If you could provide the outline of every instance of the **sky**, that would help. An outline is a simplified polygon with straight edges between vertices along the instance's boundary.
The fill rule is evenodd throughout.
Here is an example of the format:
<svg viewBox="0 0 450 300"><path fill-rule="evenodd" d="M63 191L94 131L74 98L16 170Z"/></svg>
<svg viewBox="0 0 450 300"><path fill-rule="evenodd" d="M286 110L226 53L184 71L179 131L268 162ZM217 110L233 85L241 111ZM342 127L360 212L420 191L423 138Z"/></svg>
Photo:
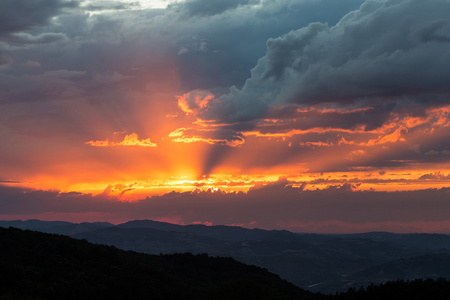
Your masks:
<svg viewBox="0 0 450 300"><path fill-rule="evenodd" d="M0 2L0 199L0 220L26 219L123 222L135 219L150 219L181 224L236 225L250 228L285 229L297 232L344 233L373 231L450 233L450 39L450 0L187 0L183 1L5 0Z"/></svg>

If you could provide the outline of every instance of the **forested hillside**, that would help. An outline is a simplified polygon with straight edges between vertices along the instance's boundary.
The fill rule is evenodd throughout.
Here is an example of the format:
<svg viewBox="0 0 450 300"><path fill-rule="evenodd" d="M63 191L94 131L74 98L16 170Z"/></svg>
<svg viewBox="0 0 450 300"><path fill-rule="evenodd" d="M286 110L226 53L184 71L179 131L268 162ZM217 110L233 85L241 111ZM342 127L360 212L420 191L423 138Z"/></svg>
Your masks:
<svg viewBox="0 0 450 300"><path fill-rule="evenodd" d="M310 299L313 295L285 281L261 268L240 263L231 258L213 258L206 255L178 254L172 255L150 255L120 250L114 247L91 244L85 240L79 240L64 236L10 228L0 228L0 299L245 299Z"/></svg>

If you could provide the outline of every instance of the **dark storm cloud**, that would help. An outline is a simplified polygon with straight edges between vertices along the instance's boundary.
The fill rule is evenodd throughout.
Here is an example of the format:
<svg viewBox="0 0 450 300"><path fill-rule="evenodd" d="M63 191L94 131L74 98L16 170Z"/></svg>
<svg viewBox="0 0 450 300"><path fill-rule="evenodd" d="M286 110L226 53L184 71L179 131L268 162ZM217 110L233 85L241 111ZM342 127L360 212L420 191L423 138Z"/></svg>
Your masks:
<svg viewBox="0 0 450 300"><path fill-rule="evenodd" d="M422 1L417 0L387 1L366 1L359 10L348 13L333 27L320 23L314 23L276 38L270 38L267 42L267 53L257 64L242 89L234 89L228 94L220 96L205 113L205 117L233 122L262 117L271 105L279 105L285 103L295 103L299 105L314 105L322 103L332 103L343 105L358 103L362 106L369 106L381 102L396 102L398 107L413 105L417 103L421 106L448 103L450 72L445 63L450 60L450 24L447 20L447 13L450 9L450 2L442 0Z"/></svg>
<svg viewBox="0 0 450 300"><path fill-rule="evenodd" d="M24 32L49 23L50 19L58 14L64 9L69 8L73 8L78 6L78 1L60 0L38 0L34 1L22 0L5 0L0 3L0 70L4 70L13 65L16 60L8 53L18 49L14 48L20 46L44 44L52 43L66 39L66 35L62 33L46 32L42 32L36 35ZM0 103L4 98L0 94Z"/></svg>
<svg viewBox="0 0 450 300"><path fill-rule="evenodd" d="M28 30L36 26L43 25L49 22L50 18L58 14L63 8L72 8L78 6L78 1L64 0L3 0L0 5L0 37L16 32Z"/></svg>
<svg viewBox="0 0 450 300"><path fill-rule="evenodd" d="M28 44L44 44L43 47L13 49L7 47L2 49L3 67L16 63L34 61L41 64L41 71L63 69L67 70L88 71L99 74L116 72L120 74L139 77L153 75L152 80L167 80L158 73L176 68L180 76L181 88L185 91L201 88L206 88L220 91L232 85L241 86L249 74L249 70L265 52L267 38L274 36L278 36L292 29L307 25L310 21L321 21L333 24L343 15L350 10L357 7L363 0L348 0L340 1L338 6L333 0L303 1L284 0L275 2L266 1L258 5L251 5L256 1L214 1L224 5L202 5L211 2L199 1L181 2L165 10L139 10L113 11L107 14L98 14L90 15L83 13L85 6L64 15L60 14L62 8L76 6L77 2L49 0L34 1L32 6L27 0L0 2L0 11L19 17L0 19L5 20L2 35L5 42L24 46ZM186 11L199 14L195 18L179 19ZM114 7L121 2L100 2L102 7ZM30 69L9 68L8 72L18 74ZM208 14L209 9L217 9L221 7L226 10L213 15ZM333 10L317 8L333 6ZM50 17L58 16L54 21L50 22ZM88 7L98 3L87 3ZM55 45L45 46L47 42ZM205 14L201 13L201 9L205 9ZM237 10L230 9L240 6Z"/></svg>
<svg viewBox="0 0 450 300"><path fill-rule="evenodd" d="M360 0L353 0L333 1L329 0L307 1L282 0L276 1L263 1L258 5L250 5L259 1L223 1L212 1L219 2L223 5L209 5L210 1L194 1L182 2L168 8L165 26L174 26L174 40L178 47L180 70L183 79L182 83L184 90L226 88L233 85L242 86L251 69L260 57L264 56L266 49L267 38L279 36L295 28L299 28L315 21L319 21L334 24L345 14L349 11L357 8L364 1ZM194 16L188 17L191 5ZM239 9L234 9L238 4ZM172 24L175 19L177 24Z"/></svg>
<svg viewBox="0 0 450 300"><path fill-rule="evenodd" d="M445 42L450 42L450 35L447 28L449 24L449 20L438 20L434 22L433 22L427 26L426 26L422 29L420 33L420 37L423 41L428 42L432 41Z"/></svg>

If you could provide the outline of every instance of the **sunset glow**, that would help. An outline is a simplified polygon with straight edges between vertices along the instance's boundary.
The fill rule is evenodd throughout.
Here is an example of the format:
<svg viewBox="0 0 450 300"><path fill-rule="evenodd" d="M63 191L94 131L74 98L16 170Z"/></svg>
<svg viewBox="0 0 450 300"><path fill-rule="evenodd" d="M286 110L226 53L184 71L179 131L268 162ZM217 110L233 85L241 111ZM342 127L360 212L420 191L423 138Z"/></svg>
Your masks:
<svg viewBox="0 0 450 300"><path fill-rule="evenodd" d="M0 30L0 132L3 142L0 147L0 199L8 209L0 213L5 220L26 215L33 217L69 214L80 221L98 216L112 222L132 218L173 219L179 223L242 224L251 227L312 229L322 232L332 223L341 224L344 231L395 230L407 231L408 224L427 224L422 231L450 231L450 218L432 216L439 205L450 214L450 193L450 76L447 64L450 60L450 26L446 20L450 5L448 1L343 0L324 12L333 0L277 1L231 1L219 9L200 5L203 0L169 2L159 1L122 1L98 4L91 1L42 0L27 12L17 1L3 9L19 17ZM365 221L332 211L321 197L331 197L334 192L342 211L381 195L390 201L438 193L435 204L413 200L408 215L396 220L383 214L392 205L387 202ZM290 207L293 211L304 208L316 212L317 218L308 220L288 214ZM281 202L287 201L273 217L265 213ZM43 208L35 209L30 199L38 194ZM250 215L235 211L246 208ZM422 218L418 211L430 211ZM386 24L404 24L392 27Z"/></svg>

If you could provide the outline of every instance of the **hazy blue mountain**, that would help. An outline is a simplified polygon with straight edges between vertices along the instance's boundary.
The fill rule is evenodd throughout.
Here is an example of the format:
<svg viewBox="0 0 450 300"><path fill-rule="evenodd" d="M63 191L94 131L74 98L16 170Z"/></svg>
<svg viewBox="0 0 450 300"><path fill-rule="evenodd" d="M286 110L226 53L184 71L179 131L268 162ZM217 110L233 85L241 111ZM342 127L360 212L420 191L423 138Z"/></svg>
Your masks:
<svg viewBox="0 0 450 300"><path fill-rule="evenodd" d="M193 225L178 225L167 223L148 220L136 220L117 225L120 228L149 228L161 230L181 232L187 232L219 239L226 241L231 241L236 242L243 241L267 239L271 239L275 240L280 239L296 239L300 236L296 234L285 230L274 230L248 229L236 226L223 226L225 225L208 226L199 224Z"/></svg>
<svg viewBox="0 0 450 300"><path fill-rule="evenodd" d="M128 222L117 225L116 227L120 228L124 228L128 229L133 228L147 228L160 230L169 231L175 231L180 230L183 226L175 224L150 220L134 220Z"/></svg>
<svg viewBox="0 0 450 300"><path fill-rule="evenodd" d="M339 235L331 235L330 237L362 238L369 239L375 241L390 242L404 247L413 248L421 250L434 251L450 251L450 235L442 234L428 234L424 233L418 234L397 234L385 232L370 232L368 233L355 234Z"/></svg>
<svg viewBox="0 0 450 300"><path fill-rule="evenodd" d="M13 221L0 221L0 227L13 227L15 228L33 230L48 233L54 233L59 234L70 235L81 232L85 232L102 228L111 227L115 225L105 222L96 222L90 223L86 222L80 223L73 223L61 221L51 221L29 220L25 221L15 220Z"/></svg>
<svg viewBox="0 0 450 300"><path fill-rule="evenodd" d="M221 250L226 246L224 241L219 240L207 237L199 236L191 233L170 231L158 230L150 228L132 228L110 227L87 232L83 232L72 235L72 237L79 238L83 238L91 242L99 244L112 245L121 249L135 251L150 254L158 254L162 253L167 254L189 252L195 254L208 253L212 255L226 254L227 250Z"/></svg>
<svg viewBox="0 0 450 300"><path fill-rule="evenodd" d="M31 220L22 221L20 220L4 221L0 221L0 226L3 227L13 227L21 229L25 229L34 230L38 231L45 232L54 228L58 228L70 225L73 225L73 223L61 221L42 221L33 219Z"/></svg>

